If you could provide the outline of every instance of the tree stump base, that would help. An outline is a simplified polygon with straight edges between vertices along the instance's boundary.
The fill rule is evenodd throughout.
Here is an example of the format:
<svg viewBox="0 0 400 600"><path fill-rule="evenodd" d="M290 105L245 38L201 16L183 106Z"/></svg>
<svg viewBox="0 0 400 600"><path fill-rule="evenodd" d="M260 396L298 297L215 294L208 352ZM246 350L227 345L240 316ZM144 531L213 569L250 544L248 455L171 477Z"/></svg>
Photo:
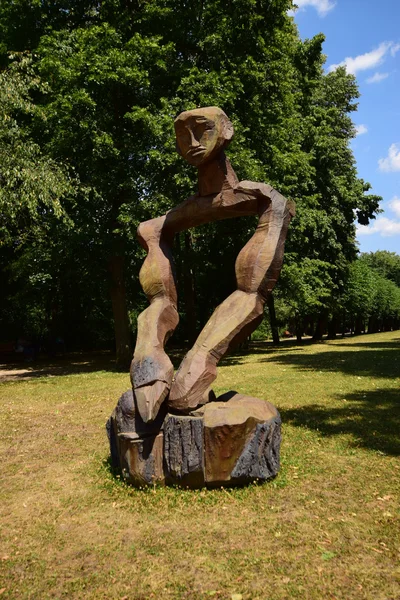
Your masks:
<svg viewBox="0 0 400 600"><path fill-rule="evenodd" d="M161 413L155 422L144 423L136 411L133 393L130 389L122 395L107 424L107 431L110 444L112 465L128 482L137 487L156 484L178 485L191 488L244 485L253 481L265 481L275 476L279 469L281 434L281 418L276 408L266 401L232 392L225 394L187 415Z"/></svg>

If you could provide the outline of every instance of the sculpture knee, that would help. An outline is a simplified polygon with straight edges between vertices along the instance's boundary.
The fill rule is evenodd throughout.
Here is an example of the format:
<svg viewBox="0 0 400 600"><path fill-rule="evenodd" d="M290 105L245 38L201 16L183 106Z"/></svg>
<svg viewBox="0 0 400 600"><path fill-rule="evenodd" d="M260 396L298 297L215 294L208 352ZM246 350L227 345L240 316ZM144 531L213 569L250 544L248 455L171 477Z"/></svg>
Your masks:
<svg viewBox="0 0 400 600"><path fill-rule="evenodd" d="M162 216L140 223L137 229L137 234L139 241L144 248L148 249L149 244L153 241L159 243L161 236L162 231L165 220L165 216Z"/></svg>
<svg viewBox="0 0 400 600"><path fill-rule="evenodd" d="M256 293L258 287L255 272L257 268L253 261L251 261L247 251L248 249L246 245L239 254L236 260L235 267L235 271L238 291L239 290L248 294Z"/></svg>

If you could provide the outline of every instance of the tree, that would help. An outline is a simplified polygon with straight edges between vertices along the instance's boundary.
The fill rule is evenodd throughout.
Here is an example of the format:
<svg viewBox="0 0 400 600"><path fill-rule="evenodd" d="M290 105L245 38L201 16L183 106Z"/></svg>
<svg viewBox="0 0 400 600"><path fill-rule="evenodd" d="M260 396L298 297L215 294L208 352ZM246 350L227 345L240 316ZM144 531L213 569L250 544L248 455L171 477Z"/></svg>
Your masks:
<svg viewBox="0 0 400 600"><path fill-rule="evenodd" d="M348 317L350 318L350 327L355 334L359 334L366 329L366 324L372 312L376 290L376 279L372 270L364 261L358 259L349 266L349 274L344 292L340 304Z"/></svg>
<svg viewBox="0 0 400 600"><path fill-rule="evenodd" d="M61 236L71 266L80 249L85 253L85 284L103 290L97 283L101 277L107 278L112 298L118 360L122 365L130 359L130 328L127 312L135 313L145 300L138 287L137 272L144 253L134 243L134 232L139 222L162 212L191 194L195 186L195 174L176 156L172 120L181 110L208 105L219 105L233 121L236 133L229 153L239 177L270 182L297 202L297 216L291 225L287 247L287 272L278 295L288 288L297 311L329 311L344 286L348 263L355 255L354 210L364 222L374 214L378 198L364 195L369 186L358 179L348 142L355 133L350 118L357 92L354 79L342 70L323 75L322 35L302 43L292 18L286 13L293 3L289 0L193 0L189 5L182 0L156 0L142 3L111 0L99 2L64 0L56 4L41 0L8 0L0 11L0 24L8 50L31 49L34 71L42 86L31 91L31 103L38 108L29 122L29 138L47 159L61 164L74 179L74 201L61 203L73 224L69 234ZM215 223L179 240L176 246L178 283L188 316L197 326L204 322L217 302L232 291L234 284L234 258L250 235L253 219ZM24 6L34 25L24 45L25 16L16 24L17 7ZM311 301L310 275L319 288ZM302 281L300 297L295 299L295 281ZM192 270L184 269L190 253ZM193 294L197 296L196 317L193 308Z"/></svg>
<svg viewBox="0 0 400 600"><path fill-rule="evenodd" d="M38 100L46 115L46 121L38 120L32 134L44 144L45 152L61 158L78 172L82 184L92 193L72 208L71 217L77 225L86 217L85 229L100 262L107 261L113 290L114 319L116 326L118 356L122 363L127 360L129 352L126 304L123 291L123 260L132 237L131 230L143 219L176 203L173 198L183 199L193 188L193 176L172 152L174 142L171 117L180 110L198 104L218 104L230 112L237 127L237 141L232 150L236 164L250 177L265 179L261 159L257 161L245 135L249 130L265 155L264 135L273 140L276 127L288 141L290 136L278 122L283 122L282 111L289 115L292 108L288 83L286 91L278 85L283 73L288 73L288 81L294 77L290 54L286 55L284 45L292 44L293 24L282 10L289 2L263 2L264 16L269 14L268 28L271 34L278 27L288 34L267 44L268 34L255 4L236 3L234 16L219 3L195 3L193 20L188 21L186 13L181 15L181 28L176 23L176 1L140 7L130 24L111 10L106 23L52 32L42 38L36 51L38 76L49 83L49 91ZM255 107L250 112L250 97L260 105L263 94L269 94L268 118L261 120L263 132L256 126ZM234 255L238 251L249 231L238 225L232 229L238 233ZM214 258L225 246L225 239L217 234L212 249ZM269 151L286 143L275 135L274 145L268 145ZM238 34L247 47L237 55ZM221 14L228 15L229 25L220 21ZM248 55L249 65L243 66L244 54ZM248 30L241 29L248 16ZM236 111L244 121L243 125L233 110L237 106ZM240 104L237 100L238 90L242 90ZM104 11L95 16L100 22Z"/></svg>
<svg viewBox="0 0 400 600"><path fill-rule="evenodd" d="M400 256L394 252L382 251L377 251L375 252L361 254L361 260L384 277L394 282L400 288Z"/></svg>
<svg viewBox="0 0 400 600"><path fill-rule="evenodd" d="M301 69L305 74L303 85L302 120L302 150L310 159L305 181L299 178L300 190L304 193L297 205L297 215L289 234L287 259L288 273L291 267L294 273L305 265L305 279L311 263L315 261L314 272L318 272L323 289L317 283L316 294L320 303L314 339L320 339L327 326L329 314L336 318L338 301L345 288L349 264L356 258L355 223L355 213L360 222L368 222L377 210L380 198L373 195L367 195L370 185L357 177L355 162L349 143L355 132L350 115L356 108L355 100L359 97L355 79L341 68L326 75L321 74L311 82L309 77L310 61L305 61L303 52L301 64L307 65ZM317 51L317 39L311 44L306 41L306 46L314 61L314 74L322 64L322 56ZM303 319L311 315L307 312L302 315Z"/></svg>
<svg viewBox="0 0 400 600"><path fill-rule="evenodd" d="M62 199L73 195L74 189L71 177L63 166L41 151L41 147L30 138L29 121L41 114L40 108L33 104L30 98L30 93L33 88L36 92L42 88L41 83L32 72L30 59L22 57L7 70L0 71L0 232L2 245L11 242L21 245L30 236L43 236L46 229L54 218L68 221L67 213L62 205Z"/></svg>

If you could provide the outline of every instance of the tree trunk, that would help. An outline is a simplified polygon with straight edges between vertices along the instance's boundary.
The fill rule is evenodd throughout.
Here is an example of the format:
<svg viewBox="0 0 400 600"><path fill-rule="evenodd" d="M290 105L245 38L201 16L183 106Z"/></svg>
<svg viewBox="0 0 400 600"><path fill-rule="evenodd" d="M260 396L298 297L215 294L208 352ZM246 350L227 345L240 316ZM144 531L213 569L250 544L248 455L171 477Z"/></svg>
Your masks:
<svg viewBox="0 0 400 600"><path fill-rule="evenodd" d="M297 342L299 343L302 341L302 337L304 333L304 324L303 320L299 317L295 317L294 328Z"/></svg>
<svg viewBox="0 0 400 600"><path fill-rule="evenodd" d="M280 343L278 326L277 322L273 296L274 295L270 294L267 300L267 304L269 312L270 324L272 333L273 343L277 345Z"/></svg>
<svg viewBox="0 0 400 600"><path fill-rule="evenodd" d="M195 300L195 284L194 275L192 267L192 243L190 234L187 230L184 234L184 242L185 246L183 268L184 290L184 298L189 346L192 346L197 337Z"/></svg>
<svg viewBox="0 0 400 600"><path fill-rule="evenodd" d="M313 341L321 341L326 330L327 316L325 313L321 313L318 318L315 329L313 337Z"/></svg>
<svg viewBox="0 0 400 600"><path fill-rule="evenodd" d="M347 319L346 311L344 311L342 317L342 335L343 339L345 337L346 329L346 317Z"/></svg>
<svg viewBox="0 0 400 600"><path fill-rule="evenodd" d="M336 339L338 324L338 318L334 315L328 324L328 339Z"/></svg>
<svg viewBox="0 0 400 600"><path fill-rule="evenodd" d="M116 363L119 368L128 368L132 357L132 353L131 334L127 308L125 284L124 283L124 258L118 255L110 257L108 267L110 278L110 291L114 321L114 326L116 349Z"/></svg>
<svg viewBox="0 0 400 600"><path fill-rule="evenodd" d="M355 323L354 334L356 335L360 335L362 332L363 326L363 322L362 318L358 316L357 318L356 316Z"/></svg>
<svg viewBox="0 0 400 600"><path fill-rule="evenodd" d="M368 326L368 333L377 333L378 331L378 322L375 316L373 315L371 315L369 319Z"/></svg>

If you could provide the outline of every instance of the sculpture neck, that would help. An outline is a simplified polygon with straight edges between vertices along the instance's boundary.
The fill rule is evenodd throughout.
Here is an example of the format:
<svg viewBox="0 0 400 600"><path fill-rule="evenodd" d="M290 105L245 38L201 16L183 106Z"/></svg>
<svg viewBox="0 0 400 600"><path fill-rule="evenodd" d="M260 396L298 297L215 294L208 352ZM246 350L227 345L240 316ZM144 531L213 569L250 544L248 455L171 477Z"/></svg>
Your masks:
<svg viewBox="0 0 400 600"><path fill-rule="evenodd" d="M238 182L238 179L229 161L224 152L221 152L215 159L199 167L198 171L199 193L200 196L206 196L216 194L225 189L234 189Z"/></svg>

